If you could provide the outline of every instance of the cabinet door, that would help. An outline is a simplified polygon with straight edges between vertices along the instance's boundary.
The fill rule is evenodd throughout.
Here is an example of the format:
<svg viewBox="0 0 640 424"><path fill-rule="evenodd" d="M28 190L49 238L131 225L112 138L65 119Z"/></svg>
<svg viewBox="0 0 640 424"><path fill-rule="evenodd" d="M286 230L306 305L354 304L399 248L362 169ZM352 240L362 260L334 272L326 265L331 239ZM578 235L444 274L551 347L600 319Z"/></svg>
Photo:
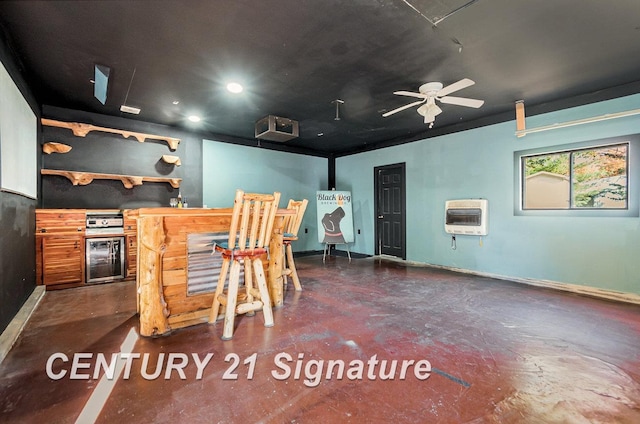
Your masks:
<svg viewBox="0 0 640 424"><path fill-rule="evenodd" d="M42 241L43 273L43 283L47 285L77 283L83 283L84 251L83 241L81 236L52 236L50 237L44 237Z"/></svg>
<svg viewBox="0 0 640 424"><path fill-rule="evenodd" d="M135 277L137 270L137 235L126 235L126 242L127 246L126 248L127 256L126 254L127 264L127 277Z"/></svg>
<svg viewBox="0 0 640 424"><path fill-rule="evenodd" d="M135 279L137 270L137 219L138 215L137 210L123 210L124 223L124 233L126 237L126 264L127 269L126 274L126 279Z"/></svg>

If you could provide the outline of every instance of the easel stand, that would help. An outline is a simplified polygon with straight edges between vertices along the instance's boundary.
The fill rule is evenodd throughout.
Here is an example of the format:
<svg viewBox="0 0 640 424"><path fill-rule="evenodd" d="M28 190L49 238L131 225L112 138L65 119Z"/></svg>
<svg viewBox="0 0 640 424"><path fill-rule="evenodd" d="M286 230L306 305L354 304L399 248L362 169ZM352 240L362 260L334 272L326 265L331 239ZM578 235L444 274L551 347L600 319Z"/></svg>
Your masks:
<svg viewBox="0 0 640 424"><path fill-rule="evenodd" d="M334 246L334 247L338 245L338 243L325 243L325 245L323 253L323 264L325 261L325 256L330 254L331 247L329 246ZM344 244L346 247L347 252L349 260L351 263L351 259L350 252L348 247L348 243L341 243L339 244Z"/></svg>

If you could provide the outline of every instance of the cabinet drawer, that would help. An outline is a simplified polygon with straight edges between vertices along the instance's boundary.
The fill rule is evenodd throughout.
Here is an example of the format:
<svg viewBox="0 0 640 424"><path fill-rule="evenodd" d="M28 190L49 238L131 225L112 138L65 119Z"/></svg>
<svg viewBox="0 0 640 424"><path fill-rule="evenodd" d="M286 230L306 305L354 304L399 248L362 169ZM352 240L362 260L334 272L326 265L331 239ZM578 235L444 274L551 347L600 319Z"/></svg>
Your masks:
<svg viewBox="0 0 640 424"><path fill-rule="evenodd" d="M73 211L73 212L54 210L36 210L36 233L56 234L57 233L84 233L86 226L86 215L84 211Z"/></svg>

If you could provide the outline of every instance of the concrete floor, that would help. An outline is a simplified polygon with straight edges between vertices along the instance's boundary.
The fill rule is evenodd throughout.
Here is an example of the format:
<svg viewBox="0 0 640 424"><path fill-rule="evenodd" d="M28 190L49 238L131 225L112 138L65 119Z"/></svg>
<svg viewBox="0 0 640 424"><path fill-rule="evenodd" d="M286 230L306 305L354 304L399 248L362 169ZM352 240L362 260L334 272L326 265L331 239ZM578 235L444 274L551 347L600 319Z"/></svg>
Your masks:
<svg viewBox="0 0 640 424"><path fill-rule="evenodd" d="M221 341L222 324L204 324L175 331L167 337L131 339L137 326L134 283L116 283L47 293L0 368L0 423L69 423L79 421L146 423L319 423L421 423L640 423L640 307L425 267L410 267L394 261L330 257L324 265L319 255L296 259L304 291L297 294L289 283L283 307L274 311L275 327L264 328L261 314L239 317L233 341ZM101 354L108 361L121 349L141 354L111 380L104 378L105 368L95 366ZM341 379L336 368L327 375L329 365L345 365ZM161 374L154 379L157 363Z"/></svg>

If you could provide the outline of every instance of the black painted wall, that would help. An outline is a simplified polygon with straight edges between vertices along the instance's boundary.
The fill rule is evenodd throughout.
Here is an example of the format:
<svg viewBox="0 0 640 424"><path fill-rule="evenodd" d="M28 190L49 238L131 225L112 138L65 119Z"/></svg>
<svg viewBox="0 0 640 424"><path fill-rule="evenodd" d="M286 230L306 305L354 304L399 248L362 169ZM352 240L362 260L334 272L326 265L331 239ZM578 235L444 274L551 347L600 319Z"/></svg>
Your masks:
<svg viewBox="0 0 640 424"><path fill-rule="evenodd" d="M3 332L33 291L35 287L35 209L38 201L13 193L0 191L0 333ZM15 59L0 27L0 60L9 74L36 115L40 117L40 110L33 94L29 89L23 76L23 68Z"/></svg>
<svg viewBox="0 0 640 424"><path fill-rule="evenodd" d="M125 209L130 208L168 206L170 197L177 197L179 190L191 207L202 207L202 140L197 135L174 128L125 118L102 115L48 106L43 106L43 117L60 121L84 123L104 127L178 138L182 140L173 152L165 141L148 140L142 143L132 137L127 139L118 134L91 130L85 137L74 136L70 129L42 125L41 143L50 142L65 143L73 148L67 153L42 154L42 168L112 174L154 177L183 178L180 189L175 189L167 183L146 182L142 185L127 189L117 180L96 180L85 186L74 186L66 177L43 175L41 179L42 188L41 207L49 208ZM161 160L162 154L180 156L181 166L171 165Z"/></svg>
<svg viewBox="0 0 640 424"><path fill-rule="evenodd" d="M35 214L36 200L27 198L23 196L5 192L0 192L0 313L0 333L4 330L33 291L35 287Z"/></svg>

